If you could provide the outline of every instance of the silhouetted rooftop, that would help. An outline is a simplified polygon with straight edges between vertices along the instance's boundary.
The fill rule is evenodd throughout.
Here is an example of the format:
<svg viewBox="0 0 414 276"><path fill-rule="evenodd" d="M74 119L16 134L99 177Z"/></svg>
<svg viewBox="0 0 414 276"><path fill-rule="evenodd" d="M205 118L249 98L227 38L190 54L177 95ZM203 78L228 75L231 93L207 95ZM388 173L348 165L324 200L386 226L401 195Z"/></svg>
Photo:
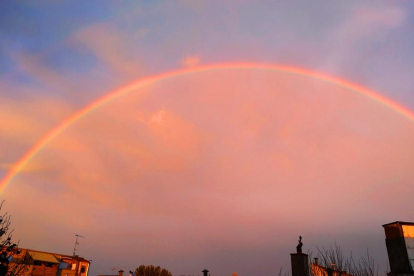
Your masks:
<svg viewBox="0 0 414 276"><path fill-rule="evenodd" d="M396 223L403 225L414 225L414 222L408 222L398 221L394 221L396 222L389 223L382 225L383 227L388 226L394 224L398 224Z"/></svg>

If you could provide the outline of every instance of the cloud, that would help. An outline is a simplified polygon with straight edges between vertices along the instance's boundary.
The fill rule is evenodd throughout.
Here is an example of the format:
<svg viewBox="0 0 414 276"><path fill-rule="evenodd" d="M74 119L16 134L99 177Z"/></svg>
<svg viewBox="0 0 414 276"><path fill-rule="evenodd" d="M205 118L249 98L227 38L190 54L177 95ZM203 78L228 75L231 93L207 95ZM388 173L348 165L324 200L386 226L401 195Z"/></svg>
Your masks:
<svg viewBox="0 0 414 276"><path fill-rule="evenodd" d="M160 124L164 122L164 119L166 112L165 110L160 110L160 111L156 113L156 114L152 116L148 123L150 124L154 123L155 124Z"/></svg>
<svg viewBox="0 0 414 276"><path fill-rule="evenodd" d="M395 29L403 27L406 22L407 14L403 8L395 5L390 6L383 6L371 7L359 6L354 8L351 14L342 21L341 24L328 33L323 48L325 49L324 54L324 62L322 66L324 71L331 71L341 73L353 70L354 73L350 72L348 73L356 75L356 79L360 79L366 69L366 65L375 60L373 49L375 49L376 45L381 44L387 39L388 35L395 31ZM355 66L358 63L362 65L355 71Z"/></svg>
<svg viewBox="0 0 414 276"><path fill-rule="evenodd" d="M337 42L344 42L348 45L352 46L355 43L363 41L366 43L369 39L369 43L375 43L384 36L387 32L400 27L405 23L407 16L406 12L402 7L394 6L389 7L379 7L375 8L359 7L355 8L350 16L342 24L339 28L335 30Z"/></svg>
<svg viewBox="0 0 414 276"><path fill-rule="evenodd" d="M50 130L61 122L65 118L73 112L72 106L66 103L54 99L39 97L32 97L25 100L19 99L0 99L0 141L2 148L0 151L0 162L4 165L1 169L6 170L9 165L18 160L39 140ZM31 169L31 165L29 165L26 171Z"/></svg>
<svg viewBox="0 0 414 276"><path fill-rule="evenodd" d="M180 61L180 64L185 67L192 67L196 66L200 63L201 59L202 58L198 55L189 55Z"/></svg>
<svg viewBox="0 0 414 276"><path fill-rule="evenodd" d="M142 66L136 53L137 50L134 46L134 39L142 39L149 33L148 29L144 28L139 29L134 33L133 37L128 38L124 36L124 33L115 25L108 23L100 23L81 28L71 35L68 41L69 44L94 55L98 60L103 63L115 72L129 76L138 76L142 71Z"/></svg>
<svg viewBox="0 0 414 276"><path fill-rule="evenodd" d="M48 89L54 89L60 91L60 93L69 93L74 91L74 87L67 77L57 71L57 70L46 65L44 61L44 55L40 54L30 54L26 52L20 51L12 51L10 54L17 68L16 72L22 73L26 75L42 85ZM35 94L36 89L31 88L31 94ZM26 90L30 90L27 87Z"/></svg>
<svg viewBox="0 0 414 276"><path fill-rule="evenodd" d="M354 20L354 24L363 24L362 28L358 29L360 31L367 31L366 26L373 28L380 29L385 27L391 29L401 27L405 22L407 18L407 14L405 10L401 7L397 6L393 6L389 7L386 7L374 9L366 7L357 7L354 12L353 16L349 20L348 24L352 24L350 20Z"/></svg>

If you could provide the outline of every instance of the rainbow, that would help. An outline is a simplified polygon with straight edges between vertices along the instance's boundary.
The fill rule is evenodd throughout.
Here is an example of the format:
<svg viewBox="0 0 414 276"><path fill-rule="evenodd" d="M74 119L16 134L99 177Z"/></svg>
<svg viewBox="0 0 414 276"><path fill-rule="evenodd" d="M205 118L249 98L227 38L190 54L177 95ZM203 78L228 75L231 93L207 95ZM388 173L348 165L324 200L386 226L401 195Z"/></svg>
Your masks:
<svg viewBox="0 0 414 276"><path fill-rule="evenodd" d="M66 129L88 114L117 98L137 89L165 80L182 76L210 71L225 70L251 70L272 71L309 77L334 84L360 94L369 98L395 111L408 119L414 123L414 113L408 109L374 91L368 89L354 83L318 72L307 69L289 66L282 66L269 64L251 63L232 63L228 64L214 64L185 69L176 70L141 79L111 92L105 95L79 110L67 118L47 133L35 144L17 161L0 181L0 194L13 179L25 166L30 160L54 139Z"/></svg>

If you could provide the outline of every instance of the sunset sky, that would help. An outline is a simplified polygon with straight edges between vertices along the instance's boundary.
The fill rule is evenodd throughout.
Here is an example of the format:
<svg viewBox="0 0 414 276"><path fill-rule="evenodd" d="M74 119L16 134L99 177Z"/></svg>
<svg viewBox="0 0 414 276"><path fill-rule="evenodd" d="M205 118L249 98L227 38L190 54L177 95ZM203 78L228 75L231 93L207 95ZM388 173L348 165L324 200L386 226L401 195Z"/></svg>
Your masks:
<svg viewBox="0 0 414 276"><path fill-rule="evenodd" d="M92 261L90 275L111 274L113 269L133 270L141 264L161 265L175 275L200 275L205 267L214 276L228 276L237 271L242 276L268 276L290 270L290 254L295 251L299 235L303 236L304 250L316 254L318 248L340 245L346 255L365 256L367 248L384 271L388 262L382 225L396 220L414 221L412 207L414 188L414 1L247 1L206 1L188 0L166 1L0 1L0 196L5 202L2 212L11 213L15 239L25 248L71 255L76 234L84 235L76 253Z"/></svg>

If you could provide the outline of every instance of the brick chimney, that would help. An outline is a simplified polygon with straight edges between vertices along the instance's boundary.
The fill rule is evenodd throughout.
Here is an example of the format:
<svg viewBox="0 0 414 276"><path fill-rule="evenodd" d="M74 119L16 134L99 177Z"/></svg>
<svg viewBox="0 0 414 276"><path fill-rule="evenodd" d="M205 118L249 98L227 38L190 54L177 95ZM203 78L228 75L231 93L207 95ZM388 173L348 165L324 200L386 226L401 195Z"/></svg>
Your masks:
<svg viewBox="0 0 414 276"><path fill-rule="evenodd" d="M123 276L123 272L125 272L123 270L119 270L118 272L118 276Z"/></svg>

